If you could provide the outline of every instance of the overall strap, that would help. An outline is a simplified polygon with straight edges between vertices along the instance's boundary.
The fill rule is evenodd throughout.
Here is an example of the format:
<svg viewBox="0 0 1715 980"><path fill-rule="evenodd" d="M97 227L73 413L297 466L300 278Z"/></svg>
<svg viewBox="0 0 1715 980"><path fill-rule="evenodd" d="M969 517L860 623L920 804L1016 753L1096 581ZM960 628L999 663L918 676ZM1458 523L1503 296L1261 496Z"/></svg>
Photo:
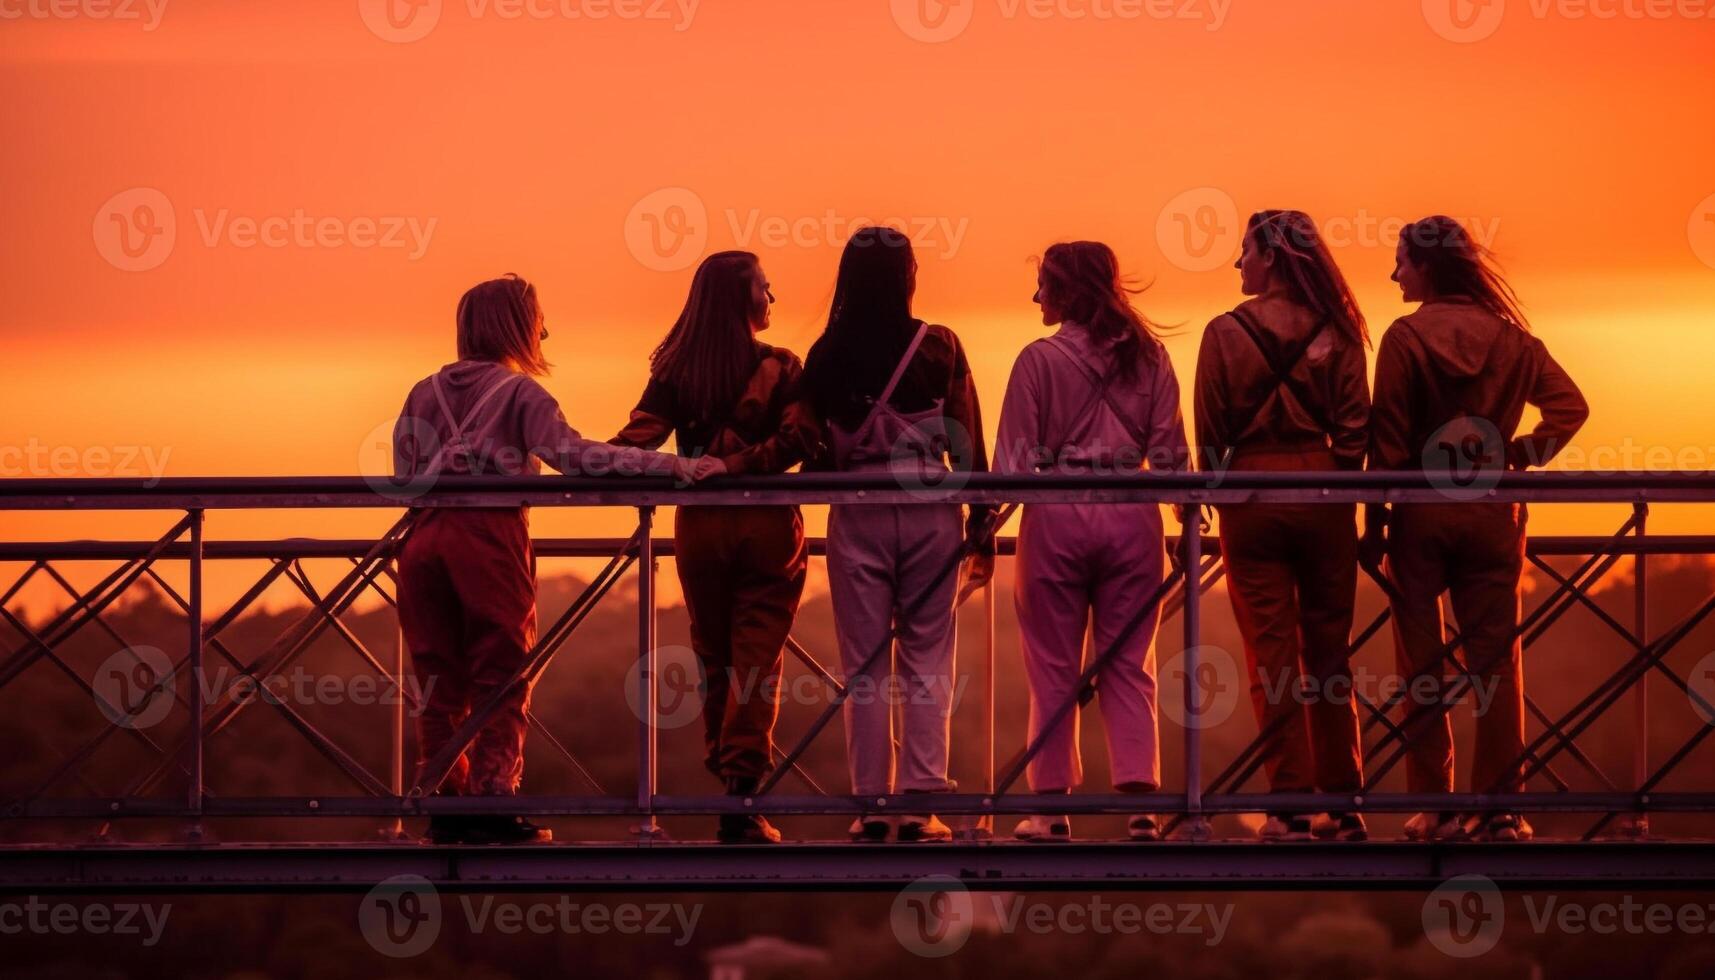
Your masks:
<svg viewBox="0 0 1715 980"><path fill-rule="evenodd" d="M1269 398L1280 392L1289 393L1325 432L1332 432L1332 427L1326 417L1324 407L1304 389L1292 373L1308 354L1309 350L1329 326L1330 320L1324 317L1303 342L1285 352L1288 356L1277 355L1265 341L1260 326L1251 312L1242 308L1233 310L1230 315L1240 326L1261 354L1273 375L1273 386L1261 401L1241 418L1253 418L1259 414Z"/></svg>
<svg viewBox="0 0 1715 980"><path fill-rule="evenodd" d="M1097 392L1091 404L1097 401L1102 402L1128 432L1141 452L1147 453L1150 448L1148 435L1135 419L1128 414L1113 395L1111 389L1114 373L1102 376L1085 359L1069 348L1068 343L1057 336L1046 338L1048 345L1058 351L1080 369L1091 382Z"/></svg>
<svg viewBox="0 0 1715 980"><path fill-rule="evenodd" d="M873 426L878 415L887 407L926 336L929 328L927 323L923 323L906 349L884 389L873 403L857 433L865 433Z"/></svg>
<svg viewBox="0 0 1715 980"><path fill-rule="evenodd" d="M446 396L441 374L437 373L432 379L432 388L445 421L451 432L451 437L441 448L429 465L429 475L435 474L447 464L449 455L456 452L467 455L472 451L466 444L466 428L470 426L492 400L522 376L509 371L506 377L491 385L477 400L461 421L452 411Z"/></svg>

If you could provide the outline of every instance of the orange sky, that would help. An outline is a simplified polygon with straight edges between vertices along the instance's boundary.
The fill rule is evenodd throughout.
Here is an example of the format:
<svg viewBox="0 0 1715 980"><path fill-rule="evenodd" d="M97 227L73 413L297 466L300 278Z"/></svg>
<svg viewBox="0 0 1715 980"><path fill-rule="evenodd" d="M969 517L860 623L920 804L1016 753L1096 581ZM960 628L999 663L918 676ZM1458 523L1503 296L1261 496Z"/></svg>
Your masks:
<svg viewBox="0 0 1715 980"><path fill-rule="evenodd" d="M0 447L70 447L79 466L102 464L91 448L146 447L171 475L353 473L366 435L389 422L410 383L451 358L452 306L471 282L512 270L537 281L549 311L554 390L577 426L604 438L620 425L646 376L646 357L683 299L697 245L760 252L779 297L772 342L804 352L824 318L843 229L859 218L903 218L920 242L920 315L955 326L968 344L992 426L1012 357L1038 333L1030 258L1059 238L1103 238L1151 289L1140 304L1157 319L1185 324L1169 348L1187 378L1203 323L1238 301L1236 273L1189 256L1175 211L1203 230L1202 205L1217 206L1215 259L1233 230L1218 208L1299 207L1322 219L1377 331L1401 313L1384 226L1438 211L1472 220L1493 239L1543 338L1588 392L1596 412L1577 445L1592 465L1715 467L1715 409L1707 395L1708 313L1715 305L1714 20L1575 17L1580 7L1512 0L1492 36L1460 44L1436 33L1437 1L963 0L945 9L891 0L445 0L417 12L421 40L390 42L378 0L241 3L183 0L113 0L140 20L49 17L47 0L0 0L4 206L0 252L7 301L0 310ZM211 535L335 535L377 529L382 515L215 515ZM121 537L171 523L156 517L0 517L5 537ZM127 260L115 235L139 201L162 202L177 231L169 252ZM660 259L640 202L671 230L686 223L657 205L687 205L698 238ZM1536 513L1537 530L1590 532L1618 522L1616 508ZM540 533L613 532L623 515L541 513ZM1684 507L1659 511L1659 530L1708 530ZM300 217L304 231L257 244L266 220ZM940 44L918 40L939 12L963 32Z"/></svg>

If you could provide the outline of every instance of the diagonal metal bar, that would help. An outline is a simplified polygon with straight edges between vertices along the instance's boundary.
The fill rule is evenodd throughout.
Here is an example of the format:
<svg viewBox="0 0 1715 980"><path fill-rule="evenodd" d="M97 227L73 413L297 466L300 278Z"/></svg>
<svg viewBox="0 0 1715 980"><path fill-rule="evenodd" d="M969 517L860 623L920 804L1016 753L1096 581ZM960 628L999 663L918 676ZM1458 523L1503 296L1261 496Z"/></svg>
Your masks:
<svg viewBox="0 0 1715 980"><path fill-rule="evenodd" d="M39 559L30 563L29 567L20 576L0 597L0 607L8 605L40 570L47 563Z"/></svg>

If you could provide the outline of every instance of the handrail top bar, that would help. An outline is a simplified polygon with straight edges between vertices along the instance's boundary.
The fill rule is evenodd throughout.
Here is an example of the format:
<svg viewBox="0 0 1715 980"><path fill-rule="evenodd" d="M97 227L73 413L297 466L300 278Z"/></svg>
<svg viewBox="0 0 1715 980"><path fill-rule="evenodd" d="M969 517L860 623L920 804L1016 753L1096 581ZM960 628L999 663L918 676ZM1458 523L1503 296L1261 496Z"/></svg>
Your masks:
<svg viewBox="0 0 1715 980"><path fill-rule="evenodd" d="M723 478L695 487L680 487L667 477L441 477L420 494L392 486L380 477L200 477L153 479L0 479L0 510L141 510L567 506L632 507L675 505L1025 503L1166 503L1170 504L1539 502L1576 503L1715 503L1715 471L1594 473L1513 471L1471 488L1452 487L1421 472L1246 472L1239 473L1013 474L956 474L939 486L916 487L886 473L819 473Z"/></svg>

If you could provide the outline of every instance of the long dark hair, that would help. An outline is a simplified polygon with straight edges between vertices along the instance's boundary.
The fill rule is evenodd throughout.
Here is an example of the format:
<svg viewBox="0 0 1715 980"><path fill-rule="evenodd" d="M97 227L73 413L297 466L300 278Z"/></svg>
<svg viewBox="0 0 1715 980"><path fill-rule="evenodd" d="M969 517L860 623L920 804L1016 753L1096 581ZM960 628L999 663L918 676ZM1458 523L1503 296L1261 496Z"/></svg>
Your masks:
<svg viewBox="0 0 1715 980"><path fill-rule="evenodd" d="M757 366L751 317L754 311L753 284L760 263L756 255L741 251L724 251L707 257L696 271L684 309L651 358L651 376L675 388L680 404L698 421L708 422L729 411L740 396Z"/></svg>
<svg viewBox="0 0 1715 980"><path fill-rule="evenodd" d="M1366 322L1347 283L1313 220L1304 212L1292 210L1266 210L1254 214L1249 221L1246 233L1258 254L1274 254L1274 271L1293 300L1332 322L1349 339L1368 347L1370 340Z"/></svg>
<svg viewBox="0 0 1715 980"><path fill-rule="evenodd" d="M1077 241L1052 245L1046 250L1040 264L1042 287L1053 304L1067 320L1087 327L1094 336L1113 345L1119 377L1128 382L1136 381L1140 355L1152 357L1156 348L1153 344L1146 348L1143 343L1144 337L1157 338L1163 331L1133 307L1128 296L1144 291L1126 284L1119 271L1117 256L1109 246L1100 242Z"/></svg>
<svg viewBox="0 0 1715 980"><path fill-rule="evenodd" d="M915 320L911 311L917 263L910 240L902 232L887 226L867 226L856 231L844 247L826 329L806 357L804 384L814 406L827 419L849 408L855 396L877 396L908 345Z"/></svg>
<svg viewBox="0 0 1715 980"><path fill-rule="evenodd" d="M1411 224L1402 229L1401 240L1408 258L1425 272L1428 286L1436 296L1466 298L1500 318L1528 332L1530 327L1515 293L1496 268L1492 253L1475 240L1456 219L1437 214Z"/></svg>

